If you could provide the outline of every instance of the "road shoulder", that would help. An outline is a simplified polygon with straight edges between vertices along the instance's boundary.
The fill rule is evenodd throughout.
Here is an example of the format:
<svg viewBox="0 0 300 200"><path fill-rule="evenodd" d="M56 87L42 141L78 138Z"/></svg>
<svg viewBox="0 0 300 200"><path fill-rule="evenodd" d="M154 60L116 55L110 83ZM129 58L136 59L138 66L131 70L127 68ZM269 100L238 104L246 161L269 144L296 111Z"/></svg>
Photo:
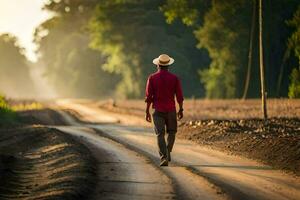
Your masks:
<svg viewBox="0 0 300 200"><path fill-rule="evenodd" d="M95 172L94 165L95 161L88 149L83 145L74 140L73 138L55 129L39 126L27 126L0 130L0 138L1 166L0 174L1 178L0 187L0 199L16 199L14 198L26 199L30 197L32 199L77 199L88 198L93 191L95 186Z"/></svg>

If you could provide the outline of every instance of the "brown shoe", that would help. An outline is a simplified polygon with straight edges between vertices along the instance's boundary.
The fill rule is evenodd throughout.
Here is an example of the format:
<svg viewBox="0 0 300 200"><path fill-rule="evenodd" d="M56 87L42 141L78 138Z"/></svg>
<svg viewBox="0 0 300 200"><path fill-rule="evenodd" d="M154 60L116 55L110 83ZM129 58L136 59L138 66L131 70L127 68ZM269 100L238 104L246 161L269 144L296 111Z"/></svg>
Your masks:
<svg viewBox="0 0 300 200"><path fill-rule="evenodd" d="M168 163L167 159L162 159L161 164L160 162L160 166L168 166Z"/></svg>

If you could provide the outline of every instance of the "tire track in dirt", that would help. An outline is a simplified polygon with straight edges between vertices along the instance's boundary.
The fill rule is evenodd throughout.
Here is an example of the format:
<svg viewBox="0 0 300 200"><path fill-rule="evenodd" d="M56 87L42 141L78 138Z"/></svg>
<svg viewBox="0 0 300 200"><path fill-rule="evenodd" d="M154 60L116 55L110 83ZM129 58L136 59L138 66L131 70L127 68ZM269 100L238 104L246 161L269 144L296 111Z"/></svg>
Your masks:
<svg viewBox="0 0 300 200"><path fill-rule="evenodd" d="M28 200L33 199L78 199L89 196L93 188L95 178L93 166L94 161L87 148L59 131L53 129L38 127L28 127L9 130L1 131L0 142L1 161L0 166L1 166L0 199L24 199Z"/></svg>
<svg viewBox="0 0 300 200"><path fill-rule="evenodd" d="M171 180L157 168L152 165L146 158L135 152L127 149L122 145L109 139L100 136L90 129L82 127L71 127L55 127L60 130L77 137L90 149L97 160L97 166L98 182L93 199L97 200L108 199L112 200L115 199L122 199L127 200L137 199L141 200L146 199L150 200L153 199L175 199L176 195L173 188Z"/></svg>
<svg viewBox="0 0 300 200"><path fill-rule="evenodd" d="M233 199L299 199L300 183L297 177L290 176L279 171L274 170L268 166L262 165L256 162L235 156L227 155L221 152L212 151L211 149L203 148L187 141L178 141L175 148L173 160L171 166L184 166L191 172L199 176L208 181L217 187L222 189L222 191ZM100 130L109 137L129 146L133 146L138 151L142 151L147 157L152 156L156 158L157 152L156 154L155 137L149 131L140 127L131 127L120 125L88 125ZM155 160L156 164L159 164L159 160Z"/></svg>
<svg viewBox="0 0 300 200"><path fill-rule="evenodd" d="M197 199L231 199L231 197L227 195L221 187L219 187L201 176L194 173L185 167L185 166L175 162L171 162L174 163L167 167L160 167L159 169L169 177L173 181L178 200L179 199L188 199L192 200ZM145 156L150 159L150 160L154 166L158 166L159 158L145 150L145 151L140 148L125 142L121 139L117 139L117 138L110 135L98 128L93 128L97 133L103 137L105 137L125 146L126 148Z"/></svg>
<svg viewBox="0 0 300 200"><path fill-rule="evenodd" d="M92 141L96 141L101 142L96 146L101 147L105 147L102 151L104 150L108 152L106 156L109 155L112 150L116 148L115 146L99 144L108 139L116 145L119 146L123 146L123 151L138 153L139 157L145 159L145 157L148 158L151 163L151 166L148 162L148 167L154 168L159 171L160 174L165 174L171 179L177 199L192 199L190 200L199 199L228 199L228 196L219 188L209 182L205 179L192 173L183 166L164 167L164 168L157 167L157 163L159 162L157 157L152 155L145 151L141 151L140 148L136 148L133 146L118 140L116 138L112 137L97 129L94 129L97 134L93 133L87 133L87 129L85 132L80 131L74 132L74 128L70 127L66 128L62 128L56 127L62 131L71 133L81 137L90 139L90 143ZM79 125L79 122L75 120L66 113L64 112L59 112L65 119L69 124ZM128 158L123 154L117 153L120 160L127 162ZM137 174L132 176L139 177L143 177L149 172L145 171L141 171ZM155 189L157 190L152 192L156 193L160 193L160 190ZM153 196L146 199L158 199ZM79 127L88 127L83 124ZM131 195L130 199L135 196L136 195ZM87 144L89 147L91 144ZM112 198L114 199L114 195Z"/></svg>
<svg viewBox="0 0 300 200"><path fill-rule="evenodd" d="M186 167L178 165L176 166L161 168L158 167L158 169L168 176L173 182L176 193L176 198L179 199L193 200L196 199L230 199L222 190L202 177L197 175L186 169ZM96 128L91 127L100 135L104 138L107 138L119 144L123 144L125 148L138 153L149 158L152 165L157 167L157 163L159 163L158 157L151 154L146 151L142 151L141 149L127 143L121 140L117 140L116 138L111 136ZM59 112L63 117L68 124L76 126L82 126L89 127L73 117L75 116L70 116L69 112L59 111ZM94 116L101 121L101 116L97 116L97 112L95 111L92 112L90 109L83 106L77 106L76 108L80 109L84 108L83 111L88 113L87 118L91 123ZM116 122L117 120L112 119ZM93 115L90 114L93 113Z"/></svg>
<svg viewBox="0 0 300 200"><path fill-rule="evenodd" d="M204 182L210 182L217 188L216 193L224 193L228 195L230 199L299 199L299 189L300 183L298 178L288 175L257 162L241 157L228 155L224 153L207 148L204 148L188 141L178 140L174 153L174 158L171 167L183 167L194 176L204 180ZM149 158L157 165L158 163L154 134L149 133L152 131L139 126L129 126L118 124L95 124L85 125L102 131L103 136L108 137ZM89 122L93 122L94 115L98 115L97 116L97 122L101 122L101 114L97 114L97 109L84 104L85 109L78 108L78 112ZM192 192L187 193L188 189L177 184L176 190L179 197L188 197ZM61 105L71 110L74 105L70 101ZM180 182L189 176L184 176L177 180ZM92 115L86 110L94 110ZM180 174L179 170L175 175ZM176 178L172 178L175 183ZM167 175L171 176L164 171Z"/></svg>

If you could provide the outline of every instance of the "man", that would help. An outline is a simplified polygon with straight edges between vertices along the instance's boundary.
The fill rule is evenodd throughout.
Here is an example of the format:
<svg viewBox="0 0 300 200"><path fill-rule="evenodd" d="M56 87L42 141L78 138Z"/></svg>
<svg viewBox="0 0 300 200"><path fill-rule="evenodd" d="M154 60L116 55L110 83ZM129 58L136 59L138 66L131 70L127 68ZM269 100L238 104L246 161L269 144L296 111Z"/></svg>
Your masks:
<svg viewBox="0 0 300 200"><path fill-rule="evenodd" d="M146 98L145 102L147 103L146 114L146 120L151 123L151 117L149 109L151 104L153 104L154 111L152 116L153 118L154 128L157 138L159 153L161 160L160 166L168 166L168 161L171 162L171 153L175 140L175 135L177 130L176 108L174 99L176 95L176 99L179 105L179 110L177 116L179 120L183 118L183 97L181 85L180 81L177 76L169 72L169 66L174 63L174 59L165 54L163 54L153 60L153 62L157 67L157 72L150 75L147 82L146 91ZM165 132L168 132L167 143L165 140Z"/></svg>

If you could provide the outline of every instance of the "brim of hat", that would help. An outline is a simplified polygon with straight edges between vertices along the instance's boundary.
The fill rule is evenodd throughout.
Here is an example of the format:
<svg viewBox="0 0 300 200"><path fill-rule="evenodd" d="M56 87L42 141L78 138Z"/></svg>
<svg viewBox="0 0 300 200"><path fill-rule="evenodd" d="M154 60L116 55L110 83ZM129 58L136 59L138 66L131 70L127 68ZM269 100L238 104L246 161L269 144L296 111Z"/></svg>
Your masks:
<svg viewBox="0 0 300 200"><path fill-rule="evenodd" d="M155 58L153 61L153 64L157 65L166 66L172 65L175 61L173 58L170 58L170 61L167 63L162 64L162 63L159 62L159 58Z"/></svg>

